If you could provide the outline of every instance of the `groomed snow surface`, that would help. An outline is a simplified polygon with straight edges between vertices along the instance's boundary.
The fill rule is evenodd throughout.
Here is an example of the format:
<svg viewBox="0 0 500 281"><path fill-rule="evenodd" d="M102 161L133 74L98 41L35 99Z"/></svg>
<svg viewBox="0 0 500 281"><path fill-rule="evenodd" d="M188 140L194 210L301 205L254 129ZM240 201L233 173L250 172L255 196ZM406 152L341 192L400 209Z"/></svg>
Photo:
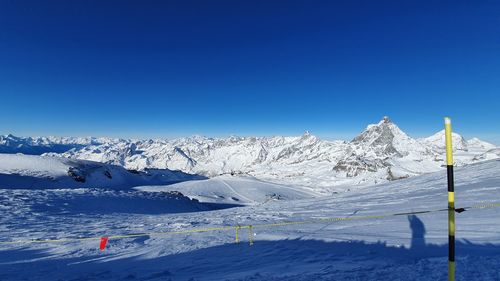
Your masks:
<svg viewBox="0 0 500 281"><path fill-rule="evenodd" d="M0 242L172 232L226 226L253 225L252 232L242 228L239 233L240 243L235 243L235 230L165 235L148 235L110 240L105 250L100 252L98 240L52 243L0 244L0 280L302 280L447 280L447 212L440 211L415 215L390 216L378 219L337 221L269 227L258 227L263 224L343 217L355 218L361 216L447 209L446 172L441 171L373 186L353 187L349 191L320 196L312 188L266 182L248 176L228 175L207 179L183 178L181 183L159 186L155 183L134 188L103 188L99 186L75 186L68 189L48 189L41 187L21 189L4 185L0 191ZM457 280L500 280L500 208L469 209L457 215ZM500 160L492 160L456 168L456 207L466 207L500 201ZM37 164L29 169L19 162L17 177L32 176L33 171L55 179L67 177L67 167L84 167L79 170L92 178L81 162L51 162L52 168L43 169ZM98 174L106 170L109 166L100 166ZM249 245L250 236L255 244ZM0 169L13 169L11 165ZM83 162L93 167L93 162ZM111 169L112 174L122 174Z"/></svg>

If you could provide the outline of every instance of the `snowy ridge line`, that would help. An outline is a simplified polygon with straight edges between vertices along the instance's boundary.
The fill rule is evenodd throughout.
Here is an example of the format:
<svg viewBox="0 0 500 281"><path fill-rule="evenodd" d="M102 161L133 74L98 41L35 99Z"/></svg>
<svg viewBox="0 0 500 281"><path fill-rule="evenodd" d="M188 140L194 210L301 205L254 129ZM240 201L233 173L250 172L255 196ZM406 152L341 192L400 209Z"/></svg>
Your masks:
<svg viewBox="0 0 500 281"><path fill-rule="evenodd" d="M197 136L175 139L138 140L95 138L30 138L16 137L12 135L0 136L0 156L5 157L22 153L40 157L55 157L65 159L63 164L75 165L67 159L92 161L121 167L127 170L143 171L156 173L160 170L180 171L189 174L209 178L230 174L249 177L270 182L306 187L324 195L343 190L347 186L368 186L443 170L442 163L445 159L445 129L427 138L413 138L403 131L386 116L380 122L370 125L352 140L324 140L307 132L300 136L246 137L209 138ZM454 160L457 167L500 158L500 148L494 145L475 138L467 140L458 134L452 133ZM2 161L6 163L1 169L13 183L20 181L29 183L28 179L17 176L21 169L22 174L39 178L45 175L51 176L52 170L27 160L13 168L15 162ZM66 177L67 172L59 166L58 175ZM42 180L44 185L54 184L49 180ZM108 182L105 176L102 181ZM82 184L69 182L78 185Z"/></svg>
<svg viewBox="0 0 500 281"><path fill-rule="evenodd" d="M396 216L401 216L421 214L428 214L450 210L446 208L447 209L427 210L417 211L376 215L345 217L328 218L297 221L287 221L279 223L275 223L248 225L227 226L195 229L177 231L159 232L155 232L132 234L92 237L70 238L38 240L0 241L0 245L26 244L39 243L64 243L86 241L99 241L103 238L107 238L109 240L113 240L151 236L180 235L185 234L236 230L236 243L239 243L239 230L244 229L249 229L250 232L253 228L266 228L279 227L293 225L315 224L345 221L353 221L377 219L381 219ZM467 210L482 209L500 208L500 202L491 202L469 206L471 207L456 208L455 211L459 213ZM253 240L250 240L250 244L253 244Z"/></svg>

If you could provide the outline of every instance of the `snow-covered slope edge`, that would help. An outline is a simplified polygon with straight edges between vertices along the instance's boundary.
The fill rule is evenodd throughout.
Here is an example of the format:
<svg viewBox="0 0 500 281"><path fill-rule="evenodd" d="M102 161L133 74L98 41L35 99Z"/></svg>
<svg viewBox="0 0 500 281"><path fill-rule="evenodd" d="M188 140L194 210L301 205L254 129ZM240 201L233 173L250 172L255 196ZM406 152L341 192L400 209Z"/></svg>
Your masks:
<svg viewBox="0 0 500 281"><path fill-rule="evenodd" d="M120 166L82 160L77 160L60 157L39 156L15 154L0 154L0 188L32 188L36 189L43 188L76 188L95 187L116 188L121 189L128 188L140 185L155 184L169 184L186 180L203 179L203 176L192 175L177 171L161 170L129 171Z"/></svg>

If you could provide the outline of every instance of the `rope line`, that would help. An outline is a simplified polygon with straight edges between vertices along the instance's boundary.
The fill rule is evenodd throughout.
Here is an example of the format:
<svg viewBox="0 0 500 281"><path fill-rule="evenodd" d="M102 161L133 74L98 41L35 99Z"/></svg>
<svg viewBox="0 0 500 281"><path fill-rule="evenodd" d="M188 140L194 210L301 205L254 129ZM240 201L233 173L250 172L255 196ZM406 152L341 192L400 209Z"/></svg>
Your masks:
<svg viewBox="0 0 500 281"><path fill-rule="evenodd" d="M374 215L344 217L326 218L322 218L299 221L287 221L274 223L247 225L225 226L220 227L202 228L175 231L142 233L132 234L107 236L108 240L113 240L151 236L159 236L176 235L211 232L222 231L236 231L236 242L240 242L239 235L239 231L242 229L248 229L250 235L253 228L265 228L280 227L294 225L314 224L331 222L354 221L380 219L396 216L402 216L422 214L427 214L439 212L448 211L448 209L437 209L435 210L429 210L409 212ZM0 245L26 244L39 243L64 243L86 241L97 241L101 240L102 236L97 237L65 238L57 239L33 240L0 241ZM456 212L460 213L464 211L476 209L485 209L498 208L500 207L500 203L487 203L483 204L479 204L468 207L454 209ZM253 243L253 239L249 243Z"/></svg>

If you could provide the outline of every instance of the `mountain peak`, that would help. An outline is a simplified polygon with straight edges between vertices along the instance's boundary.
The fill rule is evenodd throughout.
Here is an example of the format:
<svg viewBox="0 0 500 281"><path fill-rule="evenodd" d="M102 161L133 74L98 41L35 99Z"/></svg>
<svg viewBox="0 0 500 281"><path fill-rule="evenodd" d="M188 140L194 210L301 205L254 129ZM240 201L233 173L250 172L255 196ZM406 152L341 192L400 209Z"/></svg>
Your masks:
<svg viewBox="0 0 500 281"><path fill-rule="evenodd" d="M425 152L426 149L420 145L417 141L411 138L407 135L395 124L391 121L389 117L385 116L378 124L369 125L362 133L352 140L352 144L363 147L369 150L375 149L375 154L380 156L387 155L396 155L401 157L410 153L410 151L414 151Z"/></svg>
<svg viewBox="0 0 500 281"><path fill-rule="evenodd" d="M369 139L373 140L374 139L384 135L392 140L394 136L406 136L406 134L399 129L399 127L395 124L392 121L388 116L384 116L382 120L379 123L375 124L368 125L366 129L352 141L358 142Z"/></svg>
<svg viewBox="0 0 500 281"><path fill-rule="evenodd" d="M445 130L443 129L431 136L426 138L421 139L420 141L425 144L436 149L444 150L445 148ZM468 146L466 141L460 134L453 132L452 133L452 138L453 150L462 150L467 151L467 146Z"/></svg>
<svg viewBox="0 0 500 281"><path fill-rule="evenodd" d="M378 123L381 124L385 124L392 123L391 119L387 116L384 116L380 122Z"/></svg>
<svg viewBox="0 0 500 281"><path fill-rule="evenodd" d="M496 148L496 146L492 144L481 140L475 137L467 141L467 144L469 148L482 149L487 149L487 150Z"/></svg>

